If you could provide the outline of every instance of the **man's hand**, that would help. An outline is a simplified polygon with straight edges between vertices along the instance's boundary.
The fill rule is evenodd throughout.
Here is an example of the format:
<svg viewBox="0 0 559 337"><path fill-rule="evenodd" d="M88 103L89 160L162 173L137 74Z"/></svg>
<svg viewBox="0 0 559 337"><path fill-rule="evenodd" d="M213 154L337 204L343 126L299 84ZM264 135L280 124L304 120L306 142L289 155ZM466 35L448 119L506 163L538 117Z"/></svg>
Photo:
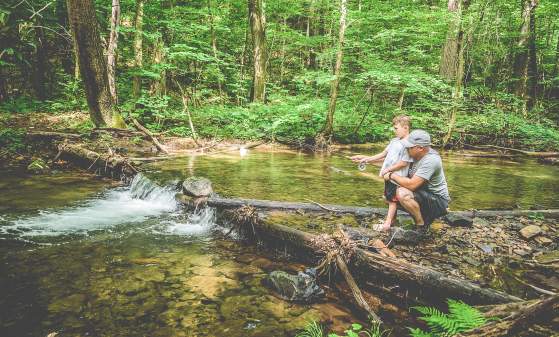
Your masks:
<svg viewBox="0 0 559 337"><path fill-rule="evenodd" d="M389 171L387 172L382 175L385 181L389 181L390 179L390 174L393 173Z"/></svg>
<svg viewBox="0 0 559 337"><path fill-rule="evenodd" d="M382 176L384 176L386 174L391 172L391 171L387 169L383 169L380 174Z"/></svg>

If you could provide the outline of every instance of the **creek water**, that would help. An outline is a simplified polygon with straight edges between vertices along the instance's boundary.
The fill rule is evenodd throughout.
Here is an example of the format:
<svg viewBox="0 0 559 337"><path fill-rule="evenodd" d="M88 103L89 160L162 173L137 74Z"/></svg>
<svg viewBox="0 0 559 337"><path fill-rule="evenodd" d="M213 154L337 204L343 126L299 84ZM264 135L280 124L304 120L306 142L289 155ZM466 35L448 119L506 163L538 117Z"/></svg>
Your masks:
<svg viewBox="0 0 559 337"><path fill-rule="evenodd" d="M329 320L338 331L356 319L349 308L331 299L312 305L287 303L273 296L260 282L273 269L294 270L302 267L292 263L270 259L266 251L231 240L218 240L214 234L218 230L211 208L197 214L186 213L174 200L177 183L186 176L199 175L210 178L217 193L226 196L296 201L307 199L325 203L381 206L382 182L377 179L377 168L369 167L365 173L358 172L354 164L338 156L320 156L289 152L249 151L183 158L151 164L127 186L117 185L111 181L77 173L55 173L34 176L5 171L0 174L0 294L0 336L45 336L55 331L60 336L291 336L309 320ZM465 159L451 155L443 158L455 209L531 207L544 208L558 207L559 170L530 161L516 162Z"/></svg>

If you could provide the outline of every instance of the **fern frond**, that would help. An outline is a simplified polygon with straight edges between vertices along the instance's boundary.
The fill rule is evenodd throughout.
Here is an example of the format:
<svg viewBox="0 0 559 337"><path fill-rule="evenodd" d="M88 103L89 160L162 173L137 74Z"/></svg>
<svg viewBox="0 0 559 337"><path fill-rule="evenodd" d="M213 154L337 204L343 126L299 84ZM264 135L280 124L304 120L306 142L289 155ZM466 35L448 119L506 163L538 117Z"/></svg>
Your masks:
<svg viewBox="0 0 559 337"><path fill-rule="evenodd" d="M435 337L432 333L426 332L418 328L413 329L411 328L407 328L411 331L410 332L411 337Z"/></svg>
<svg viewBox="0 0 559 337"><path fill-rule="evenodd" d="M448 332L457 333L462 332L476 328L487 323L487 320L480 311L461 301L457 301L450 299L448 300L449 314L449 318L456 323L455 324L453 330Z"/></svg>

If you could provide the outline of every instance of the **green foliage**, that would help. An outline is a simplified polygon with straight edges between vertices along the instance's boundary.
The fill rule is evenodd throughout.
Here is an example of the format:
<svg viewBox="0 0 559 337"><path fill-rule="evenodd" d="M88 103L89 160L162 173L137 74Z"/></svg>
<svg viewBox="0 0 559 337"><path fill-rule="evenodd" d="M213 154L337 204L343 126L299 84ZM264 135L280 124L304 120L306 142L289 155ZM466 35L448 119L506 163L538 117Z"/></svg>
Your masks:
<svg viewBox="0 0 559 337"><path fill-rule="evenodd" d="M49 168L46 162L43 160L39 158L39 159L34 160L27 166L27 170L36 173L44 171L48 169L50 169Z"/></svg>
<svg viewBox="0 0 559 337"><path fill-rule="evenodd" d="M418 319L425 321L430 330L428 333L420 329L414 329L410 328L411 337L443 337L452 336L478 327L483 325L488 321L480 311L460 301L449 299L447 300L449 312L448 314L444 313L433 307L413 307L413 309L419 312L423 315Z"/></svg>
<svg viewBox="0 0 559 337"><path fill-rule="evenodd" d="M380 337L389 336L389 331L380 329L380 324L372 323L370 329L365 329L361 324L357 323L352 323L348 329L344 331L345 335L341 336L334 333L329 333L327 337ZM323 337L323 332L322 328L316 321L312 321L307 324L302 331L301 330L295 337Z"/></svg>
<svg viewBox="0 0 559 337"><path fill-rule="evenodd" d="M0 148L7 150L11 152L17 152L25 148L24 138L26 133L24 129L0 128Z"/></svg>
<svg viewBox="0 0 559 337"><path fill-rule="evenodd" d="M295 337L323 337L323 333L322 328L316 321L314 321L307 323L307 324L302 331L298 332Z"/></svg>

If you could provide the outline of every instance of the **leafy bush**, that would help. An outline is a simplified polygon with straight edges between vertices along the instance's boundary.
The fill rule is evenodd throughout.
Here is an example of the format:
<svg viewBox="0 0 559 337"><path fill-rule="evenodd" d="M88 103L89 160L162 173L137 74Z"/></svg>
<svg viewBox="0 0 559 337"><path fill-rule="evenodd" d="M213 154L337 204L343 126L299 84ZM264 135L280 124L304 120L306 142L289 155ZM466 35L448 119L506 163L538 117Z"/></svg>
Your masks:
<svg viewBox="0 0 559 337"><path fill-rule="evenodd" d="M448 314L443 313L435 308L431 307L425 307L421 306L411 308L423 314L419 319L425 321L430 330L428 333L418 328L409 328L412 337L443 337L452 336L478 327L484 325L488 321L480 311L460 301L449 299L447 301L449 310Z"/></svg>
<svg viewBox="0 0 559 337"><path fill-rule="evenodd" d="M24 129L18 129L4 128L0 130L0 148L5 149L11 152L16 152L21 150L25 148L24 139L26 133Z"/></svg>

